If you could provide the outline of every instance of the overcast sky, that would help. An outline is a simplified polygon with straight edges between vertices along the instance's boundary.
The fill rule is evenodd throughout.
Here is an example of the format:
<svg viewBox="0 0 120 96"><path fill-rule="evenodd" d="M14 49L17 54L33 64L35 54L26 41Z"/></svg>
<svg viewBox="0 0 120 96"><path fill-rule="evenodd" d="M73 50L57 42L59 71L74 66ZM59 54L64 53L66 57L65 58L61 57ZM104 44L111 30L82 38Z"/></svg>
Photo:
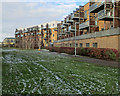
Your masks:
<svg viewBox="0 0 120 96"><path fill-rule="evenodd" d="M83 0L4 0L0 3L0 43L4 38L9 37L14 37L15 29L17 28L26 27L34 25L36 25L47 22L52 21L59 21L63 20L64 17L69 14L74 10L80 5L82 5L86 4L89 0L84 0L86 2L83 2ZM1 5L2 3L2 7Z"/></svg>

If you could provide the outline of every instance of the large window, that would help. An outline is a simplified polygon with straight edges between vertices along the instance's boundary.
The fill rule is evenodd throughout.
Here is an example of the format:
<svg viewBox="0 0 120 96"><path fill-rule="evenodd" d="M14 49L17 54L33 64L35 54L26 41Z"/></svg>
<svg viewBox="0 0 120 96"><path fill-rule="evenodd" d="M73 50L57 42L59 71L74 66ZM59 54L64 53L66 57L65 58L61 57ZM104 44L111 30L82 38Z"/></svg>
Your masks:
<svg viewBox="0 0 120 96"><path fill-rule="evenodd" d="M97 43L93 43L93 47L96 48L98 47L98 44Z"/></svg>
<svg viewBox="0 0 120 96"><path fill-rule="evenodd" d="M88 43L86 43L86 47L90 47L90 44Z"/></svg>

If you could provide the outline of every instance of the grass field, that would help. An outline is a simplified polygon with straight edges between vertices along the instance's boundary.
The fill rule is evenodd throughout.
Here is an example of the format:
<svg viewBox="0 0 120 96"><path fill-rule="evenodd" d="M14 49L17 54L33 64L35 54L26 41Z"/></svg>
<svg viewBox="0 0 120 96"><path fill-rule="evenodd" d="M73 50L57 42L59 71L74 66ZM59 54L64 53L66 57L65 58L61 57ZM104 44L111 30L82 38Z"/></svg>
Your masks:
<svg viewBox="0 0 120 96"><path fill-rule="evenodd" d="M28 50L10 49L9 49L3 49L2 56L2 74L3 94L32 94L30 93L39 94L116 94L119 92L118 87L118 69L116 68L104 67L98 66L84 62L80 62L81 58L77 58L73 57L65 56L55 53L51 53L46 51Z"/></svg>

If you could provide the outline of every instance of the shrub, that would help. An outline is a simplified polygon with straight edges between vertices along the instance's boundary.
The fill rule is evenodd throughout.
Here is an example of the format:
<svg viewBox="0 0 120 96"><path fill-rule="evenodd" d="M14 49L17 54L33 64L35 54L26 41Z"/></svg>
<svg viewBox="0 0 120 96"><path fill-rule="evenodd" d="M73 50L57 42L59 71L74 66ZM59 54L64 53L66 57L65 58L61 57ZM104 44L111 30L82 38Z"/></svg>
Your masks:
<svg viewBox="0 0 120 96"><path fill-rule="evenodd" d="M113 60L117 60L118 57L120 60L120 52L117 51L119 50L107 48L77 48L76 51L77 55L80 55L92 57L100 59ZM75 48L69 47L48 47L50 48L45 47L48 49L52 52L66 53L69 54L74 55L75 53Z"/></svg>

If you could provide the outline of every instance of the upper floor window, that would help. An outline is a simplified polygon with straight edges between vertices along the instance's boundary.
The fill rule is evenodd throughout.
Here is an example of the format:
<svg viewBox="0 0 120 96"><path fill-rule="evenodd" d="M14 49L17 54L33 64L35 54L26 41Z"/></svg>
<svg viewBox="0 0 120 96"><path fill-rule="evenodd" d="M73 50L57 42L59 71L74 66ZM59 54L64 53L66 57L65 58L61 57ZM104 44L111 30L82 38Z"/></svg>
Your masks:
<svg viewBox="0 0 120 96"><path fill-rule="evenodd" d="M10 41L13 42L13 40Z"/></svg>

